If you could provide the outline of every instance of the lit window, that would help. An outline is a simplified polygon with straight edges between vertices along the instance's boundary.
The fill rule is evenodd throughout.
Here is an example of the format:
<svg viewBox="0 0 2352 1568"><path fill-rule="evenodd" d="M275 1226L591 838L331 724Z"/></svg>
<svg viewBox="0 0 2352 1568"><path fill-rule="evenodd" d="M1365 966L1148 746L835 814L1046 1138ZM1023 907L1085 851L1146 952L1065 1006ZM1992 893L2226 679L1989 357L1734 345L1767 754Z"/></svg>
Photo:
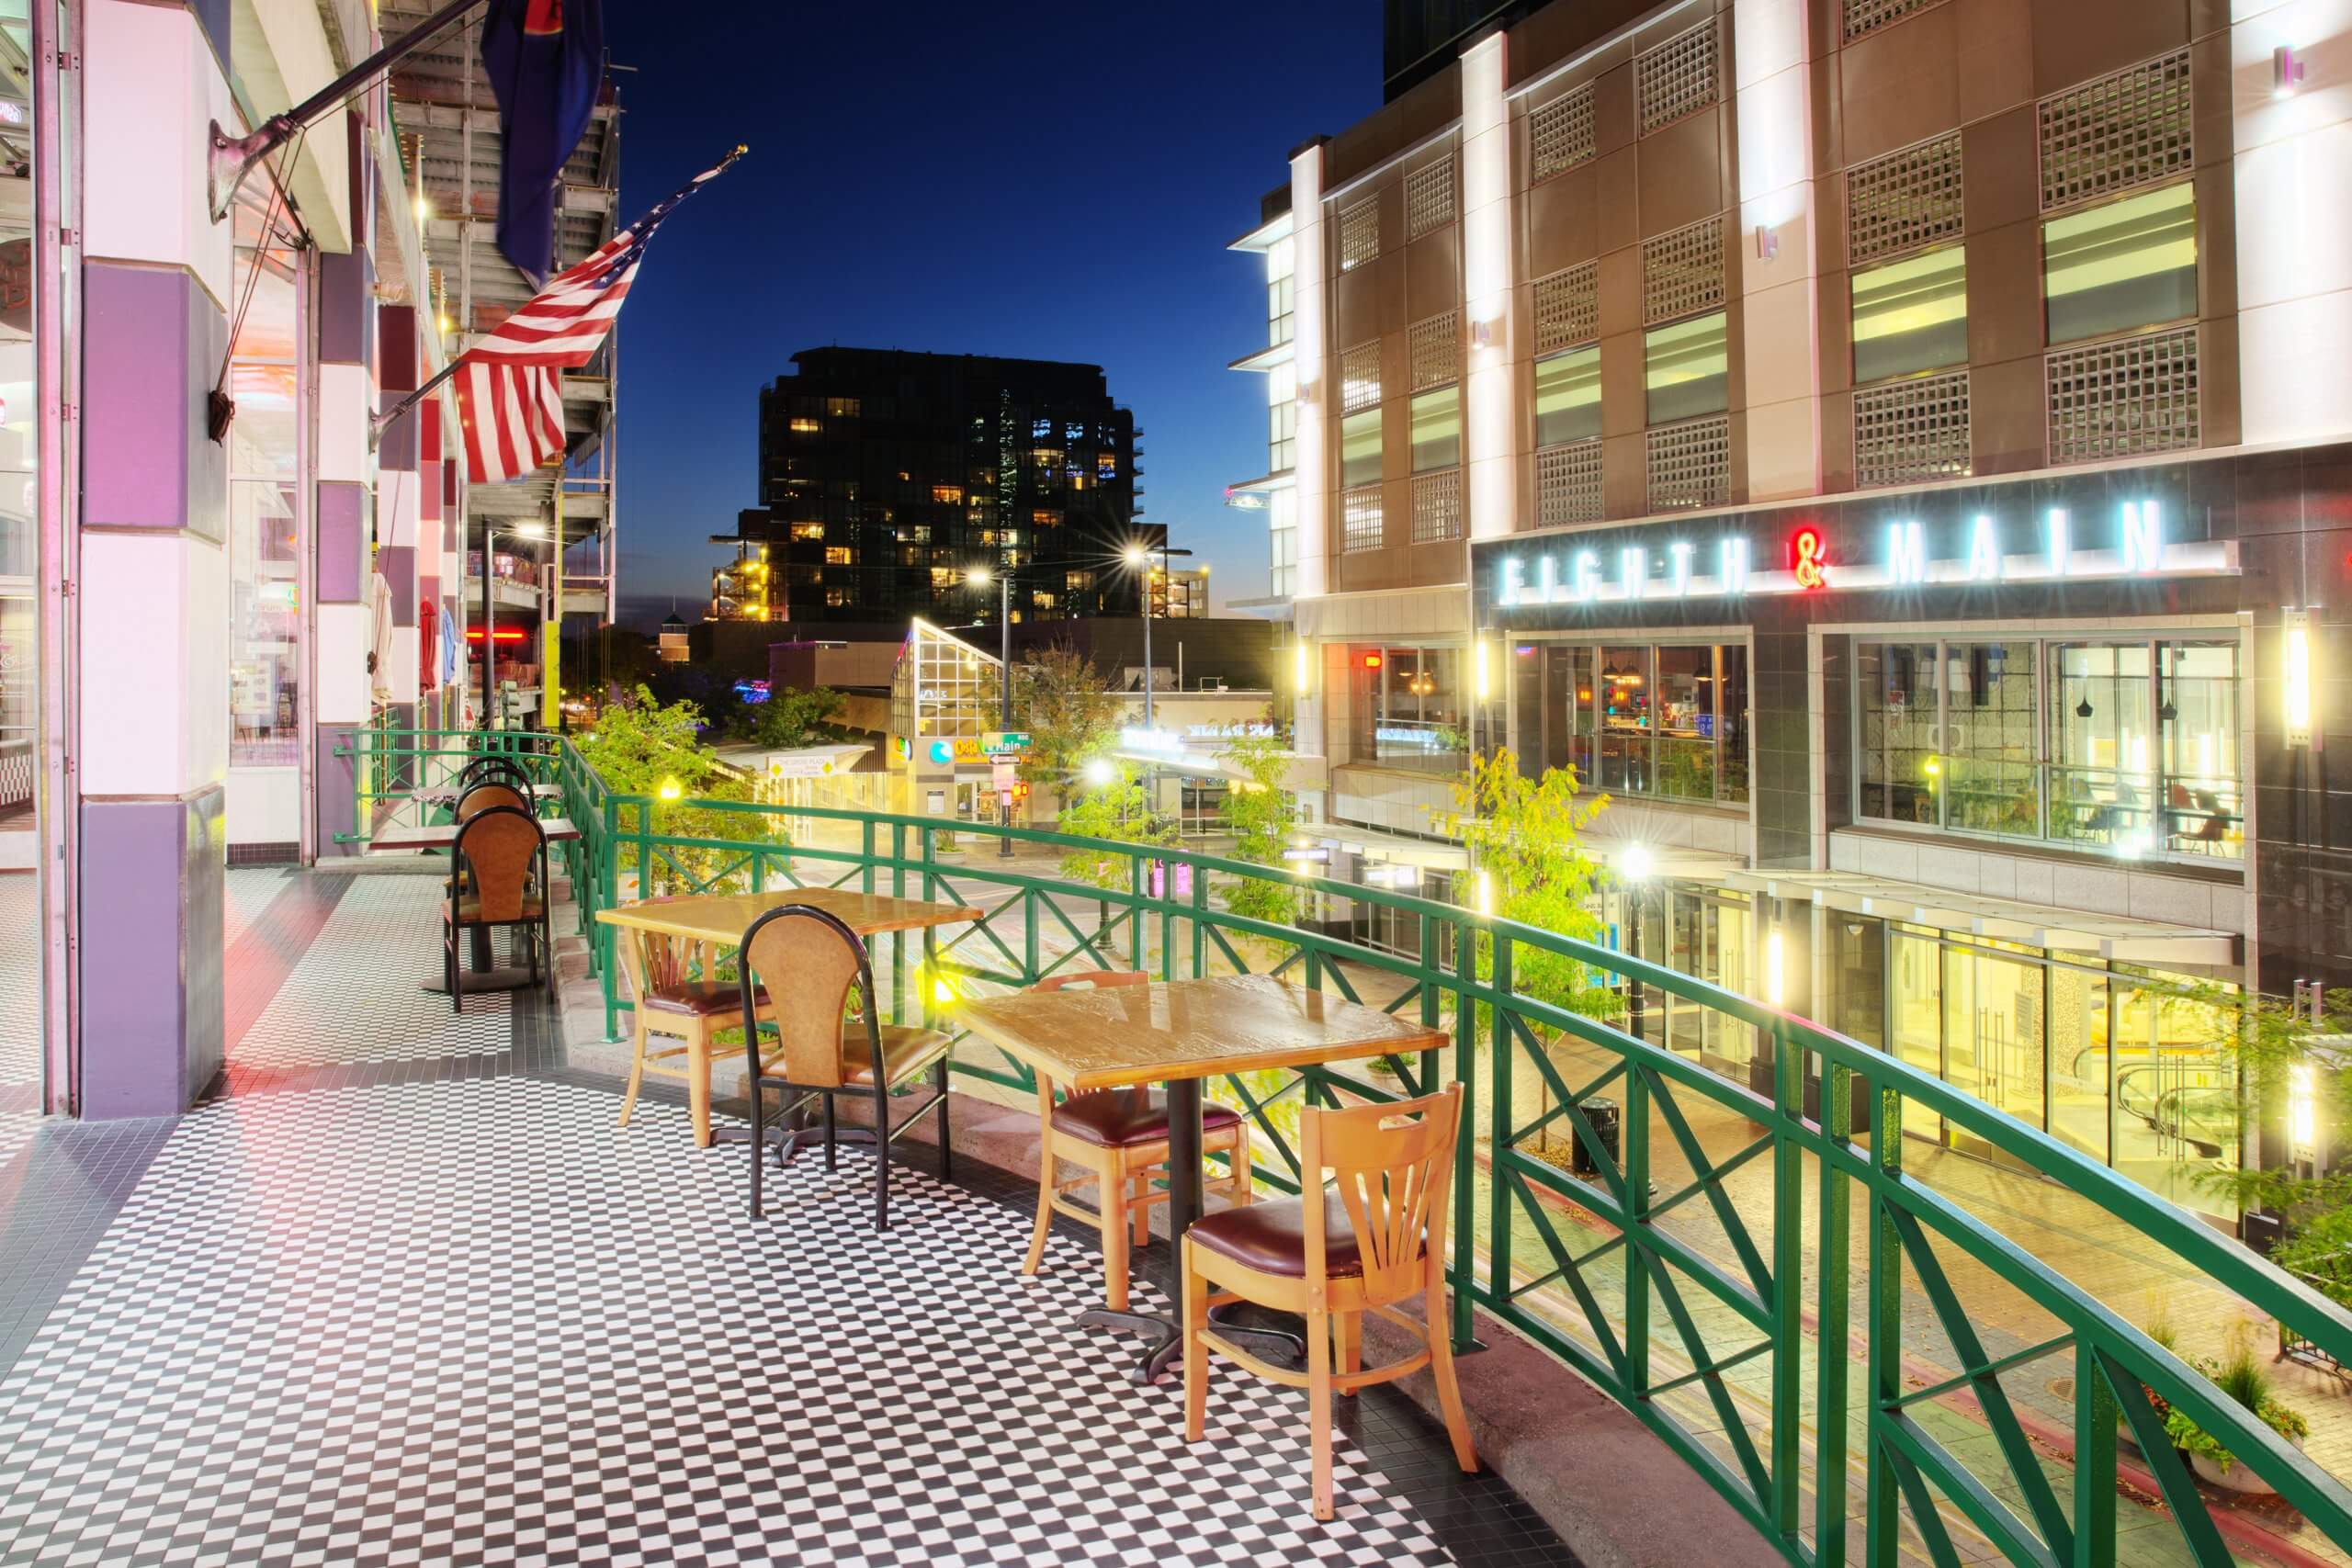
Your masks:
<svg viewBox="0 0 2352 1568"><path fill-rule="evenodd" d="M1540 446L1598 436L1601 434L1600 348L1596 345L1535 362L1535 405L1536 444Z"/></svg>
<svg viewBox="0 0 2352 1568"><path fill-rule="evenodd" d="M821 421L809 417L793 417L789 423L789 427L792 432L797 434L814 434L821 431Z"/></svg>
<svg viewBox="0 0 2352 1568"><path fill-rule="evenodd" d="M826 547L824 554L825 564L847 566L852 564L852 548L846 546L831 546Z"/></svg>
<svg viewBox="0 0 2352 1568"><path fill-rule="evenodd" d="M2194 318L2197 314L2197 243L2193 186L2185 183L2047 220L2043 226L2043 260L2049 342L2064 343Z"/></svg>
<svg viewBox="0 0 2352 1568"><path fill-rule="evenodd" d="M803 522L791 525L790 536L795 541L821 541L825 536L825 525L819 522Z"/></svg>
<svg viewBox="0 0 2352 1568"><path fill-rule="evenodd" d="M1966 363L1968 357L1965 251L1953 245L1854 274L1851 282L1854 379L1863 383Z"/></svg>
<svg viewBox="0 0 2352 1568"><path fill-rule="evenodd" d="M961 504L964 498L964 491L961 486L943 485L934 485L932 489L932 500L936 502L953 503Z"/></svg>
<svg viewBox="0 0 2352 1568"><path fill-rule="evenodd" d="M1651 330L1645 335L1646 420L1651 426L1724 411L1727 408L1727 352L1725 314L1715 313Z"/></svg>
<svg viewBox="0 0 2352 1568"><path fill-rule="evenodd" d="M1343 422L1341 446L1341 482L1344 487L1376 483L1382 476L1381 439L1381 411L1376 408L1347 417Z"/></svg>
<svg viewBox="0 0 2352 1568"><path fill-rule="evenodd" d="M828 414L839 417L859 417L861 411L860 400L854 398L834 397L827 399L826 411Z"/></svg>
<svg viewBox="0 0 2352 1568"><path fill-rule="evenodd" d="M844 587L830 587L825 590L825 604L830 607L845 607L852 604L851 591Z"/></svg>
<svg viewBox="0 0 2352 1568"><path fill-rule="evenodd" d="M1441 390L1420 394L1410 400L1410 428L1412 469L1417 473L1454 467L1460 463L1461 435L1459 388L1447 388Z"/></svg>
<svg viewBox="0 0 2352 1568"><path fill-rule="evenodd" d="M1060 512L1054 510L1033 510L1032 518L1033 525L1038 527L1052 527L1058 526L1062 520Z"/></svg>

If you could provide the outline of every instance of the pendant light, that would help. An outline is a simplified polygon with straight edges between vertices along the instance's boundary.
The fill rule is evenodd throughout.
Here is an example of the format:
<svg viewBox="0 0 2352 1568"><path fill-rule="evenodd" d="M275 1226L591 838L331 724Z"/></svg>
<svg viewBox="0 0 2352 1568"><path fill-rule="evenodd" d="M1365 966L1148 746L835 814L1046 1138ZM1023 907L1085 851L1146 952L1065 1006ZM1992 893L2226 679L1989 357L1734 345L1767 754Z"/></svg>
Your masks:
<svg viewBox="0 0 2352 1568"><path fill-rule="evenodd" d="M2074 711L2078 718L2086 720L2092 717L2094 711L2086 692Z"/></svg>

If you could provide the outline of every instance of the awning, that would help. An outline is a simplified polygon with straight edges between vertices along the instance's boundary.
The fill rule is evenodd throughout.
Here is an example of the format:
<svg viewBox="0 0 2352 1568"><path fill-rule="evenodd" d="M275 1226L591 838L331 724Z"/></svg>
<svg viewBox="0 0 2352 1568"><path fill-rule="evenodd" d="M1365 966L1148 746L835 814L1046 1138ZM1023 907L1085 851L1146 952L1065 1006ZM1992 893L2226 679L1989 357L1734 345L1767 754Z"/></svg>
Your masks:
<svg viewBox="0 0 2352 1568"><path fill-rule="evenodd" d="M1964 893L1854 873L1739 871L1725 874L1724 885L1770 897L1805 900L1834 909L2114 962L2159 965L2227 966L2241 963L2240 939L2233 933L2112 914L2087 912Z"/></svg>

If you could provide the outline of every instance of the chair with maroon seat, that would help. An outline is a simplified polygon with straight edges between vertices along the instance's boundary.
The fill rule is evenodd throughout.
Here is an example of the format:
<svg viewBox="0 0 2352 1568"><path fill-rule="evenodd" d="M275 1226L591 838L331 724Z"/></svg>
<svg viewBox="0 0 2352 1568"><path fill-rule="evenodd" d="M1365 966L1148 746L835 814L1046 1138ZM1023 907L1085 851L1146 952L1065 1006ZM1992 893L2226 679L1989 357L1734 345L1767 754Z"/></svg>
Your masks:
<svg viewBox="0 0 2352 1568"><path fill-rule="evenodd" d="M526 952L532 979L552 987L554 971L548 906L548 876L545 835L538 823L526 811L498 805L471 816L458 830L451 851L457 872L447 882L443 942L446 981L455 1011L462 1012L464 964L459 954L460 937L473 932L486 941L489 931L504 926Z"/></svg>
<svg viewBox="0 0 2352 1568"><path fill-rule="evenodd" d="M1106 1306L1123 1312L1128 1306L1130 1244L1138 1248L1149 1244L1149 1205L1167 1201L1153 1179L1169 1160L1169 1122L1165 1092L1140 1086L1076 1093L1056 1103L1054 1085L1040 1074L1037 1082L1041 1140L1038 1206L1031 1246L1021 1271L1033 1276L1040 1268L1055 1213L1099 1226L1104 1260ZM1248 1204L1252 1192L1248 1119L1230 1108L1209 1101L1204 1108L1204 1152L1226 1151L1231 1162L1226 1190L1232 1203ZM1077 986L1130 986L1150 982L1145 971L1080 971L1042 979L1031 989L1046 992ZM1091 1181L1098 1185L1097 1208L1090 1212L1068 1201L1064 1194ZM1082 1166L1085 1174L1057 1183L1057 1160Z"/></svg>
<svg viewBox="0 0 2352 1568"><path fill-rule="evenodd" d="M1430 1368L1457 1461L1465 1472L1478 1468L1452 1361L1444 1277L1445 1231L1463 1092L1457 1082L1437 1095L1407 1101L1300 1112L1301 1196L1204 1216L1187 1229L1182 1251L1186 1441L1202 1441L1205 1428L1207 1353L1213 1350L1264 1379L1309 1391L1313 1515L1332 1518L1331 1397ZM1309 1368L1303 1373L1264 1362L1218 1335L1209 1309L1237 1300L1304 1315ZM1362 1318L1369 1311L1422 1340L1422 1348L1377 1369L1361 1366ZM1419 1321L1394 1309L1419 1295L1424 1314Z"/></svg>
<svg viewBox="0 0 2352 1568"><path fill-rule="evenodd" d="M628 1127L646 1073L684 1082L696 1146L711 1145L712 1064L716 1035L742 1026L741 992L734 980L717 978L716 956L707 945L631 928L624 931L619 946L635 1006L632 1010L635 1054L618 1119L619 1126ZM676 1046L657 1050L650 1046L652 1034L682 1042ZM757 996L763 1021L773 1020L763 987ZM674 896L662 896L640 901L647 905L676 902Z"/></svg>

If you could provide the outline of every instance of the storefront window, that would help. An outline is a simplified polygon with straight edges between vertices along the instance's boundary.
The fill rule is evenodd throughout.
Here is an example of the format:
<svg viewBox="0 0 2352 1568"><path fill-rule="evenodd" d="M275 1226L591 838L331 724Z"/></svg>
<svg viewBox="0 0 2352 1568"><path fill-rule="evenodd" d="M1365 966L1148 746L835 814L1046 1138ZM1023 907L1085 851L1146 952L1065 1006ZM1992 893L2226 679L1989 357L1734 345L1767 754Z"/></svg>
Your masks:
<svg viewBox="0 0 2352 1568"><path fill-rule="evenodd" d="M2160 693L2157 713L2165 782L2164 829L2171 852L2235 859L2242 855L2244 821L2239 749L2237 647L2230 644L2159 644Z"/></svg>
<svg viewBox="0 0 2352 1568"><path fill-rule="evenodd" d="M1738 804L1748 798L1747 650L1743 645L1649 646L1532 645L1528 653L1540 656L1541 681L1522 680L1518 685L1518 746L1523 770L1574 767L1582 787L1620 795L1648 795L1678 800Z"/></svg>
<svg viewBox="0 0 2352 1568"><path fill-rule="evenodd" d="M1862 644L1857 649L1860 815L1890 821L1937 822L1939 765L1931 743L1937 718L1937 695L1934 683L1937 649L1934 644Z"/></svg>
<svg viewBox="0 0 2352 1568"><path fill-rule="evenodd" d="M1662 647L1657 650L1657 793L1671 797L1712 800L1716 797L1716 716L1713 647Z"/></svg>
<svg viewBox="0 0 2352 1568"><path fill-rule="evenodd" d="M1968 360L1965 250L1956 245L1855 273L1851 283L1854 380L1862 383L1964 364Z"/></svg>
<svg viewBox="0 0 2352 1568"><path fill-rule="evenodd" d="M1717 726L1720 738L1719 776L1722 800L1744 804L1748 798L1749 711L1747 670L1748 653L1745 645L1726 644L1717 649L1719 672Z"/></svg>
<svg viewBox="0 0 2352 1568"><path fill-rule="evenodd" d="M1458 466L1461 457L1460 389L1453 387L1420 394L1410 400L1411 468L1416 474Z"/></svg>
<svg viewBox="0 0 2352 1568"><path fill-rule="evenodd" d="M1655 694L1648 647L1604 648L1595 690L1599 711L1600 751L1599 787L1606 792L1634 795L1652 793L1652 742Z"/></svg>
<svg viewBox="0 0 2352 1568"><path fill-rule="evenodd" d="M2226 1214L2234 1211L2195 1178L2203 1173L2227 1173L2238 1169L2242 1142L2242 1090L2235 1055L2226 1043L2238 1023L2233 1010L2218 1009L2182 993L2177 978L2152 976L2143 982L2119 973L2112 979L2114 1000L2112 1023L2114 1167L2122 1174L2188 1208Z"/></svg>
<svg viewBox="0 0 2352 1568"><path fill-rule="evenodd" d="M1460 773L1467 739L1460 693L1460 649L1360 646L1350 649L1351 663L1361 682L1353 756L1384 767L1451 775Z"/></svg>
<svg viewBox="0 0 2352 1568"><path fill-rule="evenodd" d="M1944 645L1946 716L1943 780L1948 824L1975 831L2008 836L2039 837L2041 816L2036 757L2035 644L1988 642Z"/></svg>
<svg viewBox="0 0 2352 1568"><path fill-rule="evenodd" d="M1661 957L1674 971L1744 992L1751 989L1751 910L1744 895L1705 893L1675 885L1662 893L1667 946ZM1739 1076L1754 1055L1753 1029L1708 1007L1658 992L1666 1045L1717 1072Z"/></svg>
<svg viewBox="0 0 2352 1568"><path fill-rule="evenodd" d="M1945 1077L1956 1087L2035 1128L2044 1125L2043 966L1982 951L1949 946L1945 948L1943 976ZM1956 1128L1951 1145L1967 1152L1990 1155L1992 1149Z"/></svg>
<svg viewBox="0 0 2352 1568"><path fill-rule="evenodd" d="M276 226L264 227L272 209L265 180L254 180L236 209L236 283L252 293L232 351L231 387L237 411L230 430L230 567L232 766L292 767L299 763L298 707L300 614L298 458L300 255L285 231L285 204L275 204Z"/></svg>

